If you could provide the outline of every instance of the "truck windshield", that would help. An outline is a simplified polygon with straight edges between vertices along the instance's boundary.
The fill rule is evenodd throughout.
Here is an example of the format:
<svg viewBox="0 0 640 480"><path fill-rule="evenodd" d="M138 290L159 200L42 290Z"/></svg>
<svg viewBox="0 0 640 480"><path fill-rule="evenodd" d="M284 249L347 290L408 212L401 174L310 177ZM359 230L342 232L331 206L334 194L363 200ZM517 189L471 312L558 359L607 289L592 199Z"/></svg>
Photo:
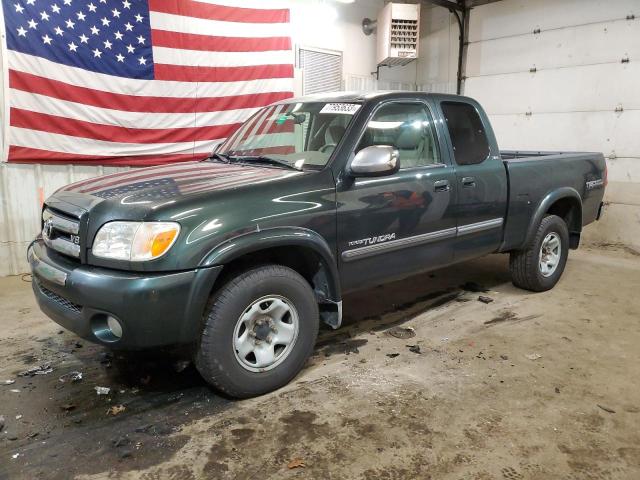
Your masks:
<svg viewBox="0 0 640 480"><path fill-rule="evenodd" d="M232 135L216 149L215 153L226 158L230 161L237 161L249 160L254 163L276 164L276 159L299 169L308 167L317 169L323 167L342 138L350 122L359 108L359 104L347 103L305 102L273 105L259 110Z"/></svg>

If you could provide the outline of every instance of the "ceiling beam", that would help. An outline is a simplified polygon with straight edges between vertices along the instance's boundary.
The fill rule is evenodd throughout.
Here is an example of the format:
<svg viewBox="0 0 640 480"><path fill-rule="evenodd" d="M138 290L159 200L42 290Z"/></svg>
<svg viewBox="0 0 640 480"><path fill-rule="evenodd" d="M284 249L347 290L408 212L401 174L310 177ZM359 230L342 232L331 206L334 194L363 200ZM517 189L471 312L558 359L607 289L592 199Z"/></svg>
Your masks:
<svg viewBox="0 0 640 480"><path fill-rule="evenodd" d="M497 2L502 0L466 0L466 4L467 8L472 8L488 4Z"/></svg>
<svg viewBox="0 0 640 480"><path fill-rule="evenodd" d="M464 11L464 6L454 1L450 0L421 0L425 3L427 3L446 8L451 11L457 11L461 12Z"/></svg>

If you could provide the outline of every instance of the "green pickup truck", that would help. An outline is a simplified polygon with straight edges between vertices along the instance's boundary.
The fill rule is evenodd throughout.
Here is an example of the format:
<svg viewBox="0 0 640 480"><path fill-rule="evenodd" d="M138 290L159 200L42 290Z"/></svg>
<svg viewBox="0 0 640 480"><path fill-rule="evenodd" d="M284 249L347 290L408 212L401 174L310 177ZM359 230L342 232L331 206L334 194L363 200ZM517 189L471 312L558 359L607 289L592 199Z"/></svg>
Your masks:
<svg viewBox="0 0 640 480"><path fill-rule="evenodd" d="M44 203L42 232L28 248L35 295L42 311L61 325L84 338L114 349L133 350L149 347L180 345L189 347L199 372L212 386L233 397L257 396L285 385L300 371L314 347L320 321L338 329L342 318L343 294L492 253L509 253L513 284L536 293L554 287L563 272L569 249L578 248L582 227L600 218L607 177L605 161L601 153L577 153L500 151L486 114L477 102L467 97L413 92L380 92L363 94L345 93L291 99L260 109L208 157L200 161L131 170L78 182L58 190Z"/></svg>

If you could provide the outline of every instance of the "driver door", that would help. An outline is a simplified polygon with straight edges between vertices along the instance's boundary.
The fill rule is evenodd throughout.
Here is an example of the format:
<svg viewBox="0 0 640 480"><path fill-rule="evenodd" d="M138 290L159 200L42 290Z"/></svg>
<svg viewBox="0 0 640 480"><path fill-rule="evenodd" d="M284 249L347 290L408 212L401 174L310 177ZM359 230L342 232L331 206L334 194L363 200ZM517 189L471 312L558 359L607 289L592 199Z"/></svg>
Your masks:
<svg viewBox="0 0 640 480"><path fill-rule="evenodd" d="M452 246L456 231L456 222L454 214L456 187L454 168L444 161L430 110L424 102L391 101L381 104L371 118L354 153L370 145L391 145L399 151L400 168L398 172L389 176L350 178L340 184L337 194L338 248L342 287L346 291L379 284L392 278L400 278L450 263L453 258Z"/></svg>

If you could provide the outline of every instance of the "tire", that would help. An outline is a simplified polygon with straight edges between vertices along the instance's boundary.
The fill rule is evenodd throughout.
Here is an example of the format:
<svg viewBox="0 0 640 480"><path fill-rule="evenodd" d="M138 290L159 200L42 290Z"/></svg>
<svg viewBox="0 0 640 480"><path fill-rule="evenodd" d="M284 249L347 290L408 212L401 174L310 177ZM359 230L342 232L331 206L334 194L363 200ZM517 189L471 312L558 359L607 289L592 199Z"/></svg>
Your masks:
<svg viewBox="0 0 640 480"><path fill-rule="evenodd" d="M513 284L517 287L536 292L547 291L554 287L559 280L565 268L569 249L569 235L567 226L563 219L555 215L548 215L543 218L529 246L522 250L511 252L510 257L510 268ZM549 268L550 263L545 262L546 266L541 266L542 260L546 258L552 260L556 255L542 257L541 252L544 242L547 247L555 244L554 238L558 240L560 250L557 256L554 269Z"/></svg>
<svg viewBox="0 0 640 480"><path fill-rule="evenodd" d="M278 265L268 265L254 268L241 273L231 279L212 295L204 314L204 325L195 360L196 368L207 382L222 393L235 398L248 398L275 390L287 384L298 374L313 351L319 327L318 305L314 293L306 280L292 269ZM264 357L278 359L265 367L259 363ZM277 344L282 338L292 338L287 345ZM244 349L249 347L255 349L246 355Z"/></svg>

